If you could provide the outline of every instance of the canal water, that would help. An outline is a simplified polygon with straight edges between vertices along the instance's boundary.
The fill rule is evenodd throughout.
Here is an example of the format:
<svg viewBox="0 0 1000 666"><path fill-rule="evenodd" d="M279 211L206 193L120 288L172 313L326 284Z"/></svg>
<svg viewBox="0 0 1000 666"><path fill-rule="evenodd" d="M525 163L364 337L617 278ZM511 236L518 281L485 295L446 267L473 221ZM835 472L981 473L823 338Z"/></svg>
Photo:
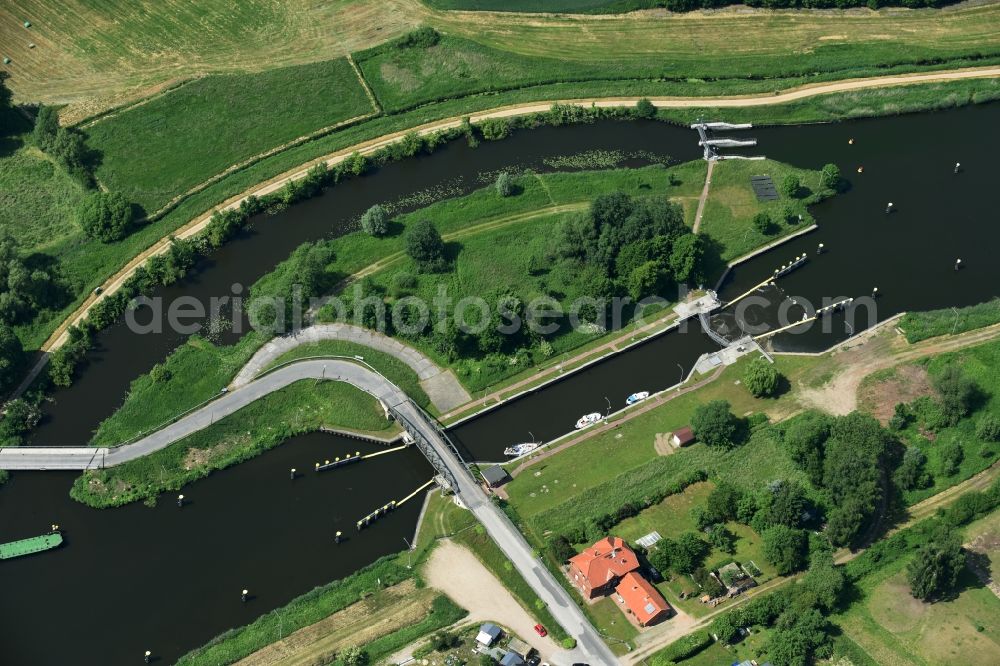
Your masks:
<svg viewBox="0 0 1000 666"><path fill-rule="evenodd" d="M332 544L332 532L390 499L401 497L430 477L430 469L415 450L394 454L339 472L288 481L288 469L359 447L357 442L315 435L295 438L267 454L184 488L194 504L179 510L167 496L153 509L140 505L101 511L88 510L67 497L73 474L24 472L0 489L0 541L36 534L55 521L67 528L67 547L40 556L0 563L0 624L3 628L4 664L69 662L134 663L144 649L153 649L167 663L221 631L247 622L317 585L353 571L383 554L400 550L412 532L419 503L413 503L338 548ZM1000 269L990 256L1000 239L991 187L996 172L986 159L1000 147L1000 104L934 113L827 125L756 129L759 147L748 151L811 168L835 161L850 181L849 192L814 207L820 229L736 267L722 287L722 299L742 292L803 251L811 255L805 266L780 280L758 318L769 319L787 297L820 304L823 297L865 297L878 285L877 320L904 310L969 305L995 297ZM547 169L544 159L592 150L645 151L683 161L700 156L693 131L661 124L604 122L588 125L538 129L471 149L457 141L431 155L390 165L370 176L344 182L323 196L256 220L253 231L224 247L187 280L161 292L161 296L193 295L203 300L227 294L233 283L251 284L303 242L340 234L372 203L405 199L417 191L462 193L483 185L478 176L507 168ZM504 446L532 438L546 440L568 431L582 413L620 408L631 391L666 389L687 373L699 355L716 347L695 325L686 333L670 333L511 402L457 428L452 433L473 460L498 460ZM162 360L183 338L169 333L138 338L120 324L101 334L87 369L73 387L57 392L35 441L39 444L80 444L123 401L129 382ZM820 350L852 331L838 314L829 332L779 335L774 344L780 350ZM241 605L238 591L246 586L257 597ZM820 241L829 251L813 257ZM889 200L897 212L884 215ZM965 269L953 270L960 256Z"/></svg>
<svg viewBox="0 0 1000 666"><path fill-rule="evenodd" d="M138 664L147 649L167 664L230 627L243 625L317 586L345 576L384 555L404 550L413 533L423 496L411 500L362 533L355 529L355 521L392 499L401 499L433 477L432 468L415 448L387 454L344 469L316 474L312 469L315 462L358 451L370 454L383 446L323 433L295 437L268 453L184 487L185 505L178 509L174 493L165 494L154 508L139 504L97 511L71 500L67 494L76 472L19 473L0 488L0 541L38 534L54 522L62 527L67 541L60 549L0 563L0 663L18 666L49 664ZM333 538L338 529L348 538L338 545ZM296 480L289 479L292 466L302 471ZM248 602L241 602L241 590L249 590Z"/></svg>

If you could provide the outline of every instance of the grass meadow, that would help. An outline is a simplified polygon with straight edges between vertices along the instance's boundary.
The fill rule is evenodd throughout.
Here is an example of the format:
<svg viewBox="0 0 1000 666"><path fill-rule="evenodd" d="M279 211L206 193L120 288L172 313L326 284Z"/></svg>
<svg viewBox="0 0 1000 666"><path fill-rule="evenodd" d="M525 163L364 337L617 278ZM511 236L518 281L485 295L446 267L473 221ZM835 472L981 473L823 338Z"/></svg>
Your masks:
<svg viewBox="0 0 1000 666"><path fill-rule="evenodd" d="M375 112L349 61L341 59L271 70L263 73L218 75L199 79L141 105L111 115L87 127L88 144L103 155L96 175L107 188L121 192L153 214L171 199L236 164L302 136L343 121Z"/></svg>
<svg viewBox="0 0 1000 666"><path fill-rule="evenodd" d="M218 395L221 387L226 386L259 348L268 340L260 334L251 332L235 345L221 346L194 335L170 355L162 366L171 374L168 380L158 382L149 374L141 376L133 382L123 405L111 416L100 424L92 440L93 445L103 446L119 444L152 430L180 414ZM365 361L400 387L421 406L432 409L415 372L401 361L390 355L361 345L344 341L325 341L303 345L281 356L272 366L306 357L337 355L347 356L362 355Z"/></svg>
<svg viewBox="0 0 1000 666"><path fill-rule="evenodd" d="M820 171L798 168L772 160L757 161L723 160L715 166L700 231L719 245L718 252L722 261L730 261L782 237L807 227L815 222L807 207L821 199L833 195L832 191L822 187ZM756 175L769 175L780 192L782 179L790 175L798 177L801 184L800 190L792 198L780 193L777 201L758 201L750 184L750 177ZM771 227L765 234L753 226L752 219L759 212L767 213L772 221ZM785 218L790 215L793 221Z"/></svg>
<svg viewBox="0 0 1000 666"><path fill-rule="evenodd" d="M856 586L857 601L832 620L851 641L871 659L871 663L900 665L919 664L990 664L1000 662L1000 627L995 620L1000 612L1000 599L967 569L960 576L957 596L931 604L914 599L909 592L904 569L909 558L904 558L861 579ZM973 542L982 535L992 550L987 555L987 565L994 580L1000 572L1000 556L995 549L1000 537L1000 511L995 511L963 528L965 543Z"/></svg>
<svg viewBox="0 0 1000 666"><path fill-rule="evenodd" d="M0 158L0 228L10 233L25 251L45 251L63 241L80 237L82 233L75 222L76 210L84 195L83 187L50 158L33 146L23 144L19 138L0 140L10 152Z"/></svg>
<svg viewBox="0 0 1000 666"><path fill-rule="evenodd" d="M113 467L82 475L74 483L71 494L74 499L96 508L116 506L139 500L148 500L167 490L175 490L216 470L236 464L278 445L294 435L316 430L322 427L347 429L356 431L387 433L392 426L373 397L346 383L303 380L268 395L210 426L150 455Z"/></svg>
<svg viewBox="0 0 1000 666"><path fill-rule="evenodd" d="M801 473L770 438L756 435L748 445L727 453L717 452L702 444L686 447L668 456L659 456L654 447L657 435L669 433L688 424L698 404L715 399L729 400L736 415L761 412L779 416L798 408L790 394L767 400L753 398L745 388L735 383L742 374L742 363L726 369L718 379L696 391L676 397L664 406L640 415L538 463L516 477L506 488L519 515L529 521L537 517L537 525L544 530L558 525L560 511L570 511L563 520L578 514L574 508L585 502L602 503L599 494L616 492L627 483L629 475L644 475L653 481L702 468L742 487L755 487L762 479L799 478ZM794 376L799 367L808 365L812 359L801 357L775 357L779 370L787 376ZM647 475L641 470L650 464L659 471ZM596 467L587 462L600 459L605 463Z"/></svg>

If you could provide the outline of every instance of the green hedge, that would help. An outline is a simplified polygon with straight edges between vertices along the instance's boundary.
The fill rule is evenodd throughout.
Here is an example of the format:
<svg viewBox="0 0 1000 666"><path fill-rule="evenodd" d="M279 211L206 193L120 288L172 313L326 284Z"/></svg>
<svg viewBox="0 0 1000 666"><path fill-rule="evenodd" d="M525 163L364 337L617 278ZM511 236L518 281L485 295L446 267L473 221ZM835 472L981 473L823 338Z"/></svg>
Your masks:
<svg viewBox="0 0 1000 666"><path fill-rule="evenodd" d="M653 666L663 666L686 659L700 652L712 644L713 639L707 630L702 629L682 637L655 654L652 660Z"/></svg>

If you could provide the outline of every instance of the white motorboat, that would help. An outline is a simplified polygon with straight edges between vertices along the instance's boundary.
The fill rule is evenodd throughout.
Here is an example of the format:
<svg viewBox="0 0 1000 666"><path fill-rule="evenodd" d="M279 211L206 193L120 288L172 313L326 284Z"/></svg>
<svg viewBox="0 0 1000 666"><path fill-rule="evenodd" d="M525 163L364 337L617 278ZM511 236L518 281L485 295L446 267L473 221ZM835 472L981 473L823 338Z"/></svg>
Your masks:
<svg viewBox="0 0 1000 666"><path fill-rule="evenodd" d="M642 391L631 394L626 401L626 405L630 406L637 403L642 401L649 397L650 393L649 391Z"/></svg>
<svg viewBox="0 0 1000 666"><path fill-rule="evenodd" d="M536 449L540 446L540 443L530 442L525 443L521 443L508 447L504 451L504 455L511 457L519 457Z"/></svg>
<svg viewBox="0 0 1000 666"><path fill-rule="evenodd" d="M581 429L597 423L602 420L602 415L597 412L583 415L576 423L575 428L577 429Z"/></svg>

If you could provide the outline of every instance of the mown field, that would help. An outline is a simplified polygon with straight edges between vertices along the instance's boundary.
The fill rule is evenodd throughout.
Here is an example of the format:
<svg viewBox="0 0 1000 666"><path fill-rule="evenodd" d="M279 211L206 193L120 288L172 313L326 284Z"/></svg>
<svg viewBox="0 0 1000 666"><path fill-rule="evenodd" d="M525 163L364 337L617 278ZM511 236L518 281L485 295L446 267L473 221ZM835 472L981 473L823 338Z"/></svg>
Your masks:
<svg viewBox="0 0 1000 666"><path fill-rule="evenodd" d="M199 79L137 107L114 114L87 127L88 144L103 155L96 175L105 187L122 193L152 214L177 195L247 159L310 133L375 111L348 60L338 59L319 63L272 70L257 74L230 74Z"/></svg>
<svg viewBox="0 0 1000 666"><path fill-rule="evenodd" d="M338 0L320 3L309 0L246 0L236 3L225 0L141 0L125 3L118 0L12 0L0 4L0 44L5 44L3 56L12 57L10 85L20 100L70 104L66 117L73 122L111 107L139 99L178 81L208 73L264 71L268 69L332 59L368 47L401 34L419 23L419 6L412 0ZM31 20L31 29L24 29L24 20ZM26 48L29 41L37 44L35 49Z"/></svg>
<svg viewBox="0 0 1000 666"><path fill-rule="evenodd" d="M639 8L645 5L655 6L655 1L631 0L422 0L428 5L435 8L445 10L493 11L526 12L539 12L598 13L630 10Z"/></svg>

